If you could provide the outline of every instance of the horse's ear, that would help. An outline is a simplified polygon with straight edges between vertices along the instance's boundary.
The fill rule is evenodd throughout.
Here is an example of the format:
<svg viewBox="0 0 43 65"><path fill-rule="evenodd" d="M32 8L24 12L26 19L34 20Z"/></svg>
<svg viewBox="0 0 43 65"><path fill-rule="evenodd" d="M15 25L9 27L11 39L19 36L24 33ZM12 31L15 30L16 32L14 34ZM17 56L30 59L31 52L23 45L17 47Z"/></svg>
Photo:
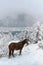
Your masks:
<svg viewBox="0 0 43 65"><path fill-rule="evenodd" d="M31 39L27 38L24 40L31 41L29 40Z"/></svg>
<svg viewBox="0 0 43 65"><path fill-rule="evenodd" d="M30 41L29 37L27 40Z"/></svg>

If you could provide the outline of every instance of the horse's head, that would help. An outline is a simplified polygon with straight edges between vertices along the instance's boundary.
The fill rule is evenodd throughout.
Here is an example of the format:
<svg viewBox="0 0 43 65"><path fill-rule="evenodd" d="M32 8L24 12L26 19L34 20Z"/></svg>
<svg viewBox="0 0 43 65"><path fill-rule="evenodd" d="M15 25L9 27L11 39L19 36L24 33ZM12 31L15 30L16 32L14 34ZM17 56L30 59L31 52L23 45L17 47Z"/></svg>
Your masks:
<svg viewBox="0 0 43 65"><path fill-rule="evenodd" d="M25 43L28 45L30 44L27 42L31 41L29 39L25 39Z"/></svg>

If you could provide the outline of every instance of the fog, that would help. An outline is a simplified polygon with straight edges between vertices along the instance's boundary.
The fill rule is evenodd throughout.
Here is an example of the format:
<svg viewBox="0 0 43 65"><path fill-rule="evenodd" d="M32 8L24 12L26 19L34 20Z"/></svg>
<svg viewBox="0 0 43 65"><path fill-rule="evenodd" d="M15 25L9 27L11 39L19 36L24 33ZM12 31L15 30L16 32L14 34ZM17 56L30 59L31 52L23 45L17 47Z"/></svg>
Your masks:
<svg viewBox="0 0 43 65"><path fill-rule="evenodd" d="M36 19L40 21L43 21L43 0L0 0L0 19L1 21L0 21L0 25L3 25L3 26L5 25L5 26L8 26L9 25L9 23L6 25L5 24L4 25L2 24L3 23L2 21L3 21L3 19L6 19L6 17L10 17L10 18L12 17L15 18L16 15L17 15L17 17L18 17L18 15L20 15L21 13L24 14L25 13L25 14L28 14L28 17L30 17L31 20L31 17L33 18L32 20L34 19L34 20L36 20ZM28 21L27 24L29 24L31 26L32 24L33 23L37 21L30 21L29 18L28 18ZM30 17L30 15L32 16ZM16 18L17 20L18 18ZM7 21L6 21L7 24ZM16 23L18 23L16 22ZM21 24L20 22L19 22ZM13 24L12 25L13 26ZM15 14L16 13L16 14ZM2 22L2 23L1 22ZM25 22L24 23L25 23ZM14 24L15 25L15 24ZM25 25L25 24L24 25ZM17 26L17 25L16 26Z"/></svg>

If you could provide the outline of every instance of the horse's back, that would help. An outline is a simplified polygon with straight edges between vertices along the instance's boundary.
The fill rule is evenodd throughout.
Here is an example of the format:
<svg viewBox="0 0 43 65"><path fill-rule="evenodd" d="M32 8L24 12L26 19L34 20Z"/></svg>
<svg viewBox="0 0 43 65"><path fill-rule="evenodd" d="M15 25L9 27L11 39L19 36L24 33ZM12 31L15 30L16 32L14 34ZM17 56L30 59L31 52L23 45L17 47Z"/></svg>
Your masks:
<svg viewBox="0 0 43 65"><path fill-rule="evenodd" d="M10 49L16 48L15 47L15 43L10 43L8 47Z"/></svg>
<svg viewBox="0 0 43 65"><path fill-rule="evenodd" d="M22 48L22 43L10 43L8 47L9 47L9 50L15 50L13 49L18 50Z"/></svg>

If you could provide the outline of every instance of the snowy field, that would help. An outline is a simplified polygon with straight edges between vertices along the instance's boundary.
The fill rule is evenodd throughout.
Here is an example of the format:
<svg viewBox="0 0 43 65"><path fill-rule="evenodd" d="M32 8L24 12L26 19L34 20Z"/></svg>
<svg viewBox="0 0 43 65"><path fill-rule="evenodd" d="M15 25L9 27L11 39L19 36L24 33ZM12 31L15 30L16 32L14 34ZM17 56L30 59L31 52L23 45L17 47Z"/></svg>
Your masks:
<svg viewBox="0 0 43 65"><path fill-rule="evenodd" d="M19 51L15 52L15 57L8 58L8 56L2 57L0 59L0 65L7 65L5 64L10 65L43 65L43 49L39 48L38 45L39 44L31 44L23 48L22 53L23 54L19 56L17 53L19 53L17 52Z"/></svg>
<svg viewBox="0 0 43 65"><path fill-rule="evenodd" d="M41 25L38 23L36 24L31 28L30 29L26 28L25 30L18 34L16 34L13 36L11 32L10 33L9 30L8 31L9 33L7 34L4 34L1 30L0 37L0 65L43 65L43 24ZM31 41L30 45L26 46L25 45L22 51L22 55L19 56L19 51L15 51L15 57L8 58L8 46L10 43L10 42L14 41L12 42L16 41L17 42L24 39L25 38L27 38L28 37ZM33 44L36 43L37 42L37 44ZM12 30L12 29L11 28L11 30ZM7 51L6 52L6 50L7 50ZM3 57L3 55L4 55L4 56Z"/></svg>

